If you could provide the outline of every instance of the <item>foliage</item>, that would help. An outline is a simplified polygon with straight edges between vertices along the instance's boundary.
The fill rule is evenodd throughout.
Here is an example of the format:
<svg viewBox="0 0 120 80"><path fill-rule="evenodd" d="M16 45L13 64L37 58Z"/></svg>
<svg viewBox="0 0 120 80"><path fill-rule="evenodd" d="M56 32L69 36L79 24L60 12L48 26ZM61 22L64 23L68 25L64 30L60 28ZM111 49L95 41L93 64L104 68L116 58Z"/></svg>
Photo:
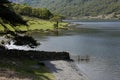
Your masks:
<svg viewBox="0 0 120 80"><path fill-rule="evenodd" d="M11 3L7 0L0 0L1 5L2 4L7 3Z"/></svg>
<svg viewBox="0 0 120 80"><path fill-rule="evenodd" d="M54 15L54 18L53 15L48 9L44 8L33 8L29 6L25 3L24 4L24 5L12 3L11 2L11 5L8 0L5 1L8 1L8 2L6 2L2 1L5 3L0 2L3 4L0 4L0 11L1 9L0 14L0 31L4 32L11 31L16 32L14 31L20 32L24 32L30 30L53 30L54 28L53 29L55 22L53 22L45 20L39 20L42 19L50 19L56 21L54 20L58 20L61 21L63 17L63 16ZM22 15L31 17L33 18L28 18L23 20L23 18L27 18L25 17L22 18L20 15ZM62 25L61 22L58 26L60 26L60 28L64 28L62 27L68 24L66 23ZM26 25L21 25L21 24L25 24ZM36 17L38 18L35 18ZM14 26L16 27L13 27Z"/></svg>
<svg viewBox="0 0 120 80"><path fill-rule="evenodd" d="M24 5L16 4L12 4L13 7L16 13L26 16L35 17L43 19L50 19L52 16L52 14L48 9L44 8L33 8L25 4Z"/></svg>
<svg viewBox="0 0 120 80"><path fill-rule="evenodd" d="M9 24L16 26L14 25L22 24L26 25L26 21L23 20L22 17L21 17L15 13L11 6L12 5L10 5L8 0L1 0L0 3L0 18L1 18L3 22L7 23L11 23ZM1 21L0 24L4 26L5 28L4 23L3 25Z"/></svg>
<svg viewBox="0 0 120 80"><path fill-rule="evenodd" d="M5 25L6 25L6 26L10 31L23 32L27 31L30 30L28 31L37 30L44 30L42 31L47 30L54 30L54 24L56 23L48 20L43 20L38 18L28 17L24 17L26 16L22 17L27 21L28 26L23 25L19 25L13 28L14 27L8 24L3 24ZM65 27L69 24L64 22L59 22L59 23L58 27L61 28L67 28ZM5 28L1 25L0 26L0 32L4 32Z"/></svg>
<svg viewBox="0 0 120 80"><path fill-rule="evenodd" d="M52 30L50 31L54 30L54 26L55 22L46 20L42 20L37 18L31 19L33 18L26 18L29 19L28 24L29 26L30 24L29 29L30 30L44 30L42 31L47 30ZM58 27L61 28L65 28L66 24L67 25L69 24L64 22L59 22L59 23Z"/></svg>
<svg viewBox="0 0 120 80"><path fill-rule="evenodd" d="M114 12L117 14L120 14L120 0L63 0L65 1L61 0L25 0L21 1L19 0L16 2L25 3L26 3L31 6L36 7L43 7L47 8L52 11L59 14L63 14L63 15L75 17L76 16L93 16L106 14L110 14ZM15 2L17 1L15 0L10 0Z"/></svg>
<svg viewBox="0 0 120 80"><path fill-rule="evenodd" d="M36 43L38 42L33 38L29 36L24 35L26 36L22 36L16 35L18 36L15 36L13 40L16 42L13 44L17 45L21 45L19 46L23 45L21 46L26 45L27 45L32 48L34 48L38 46L39 44L40 43Z"/></svg>
<svg viewBox="0 0 120 80"><path fill-rule="evenodd" d="M59 16L55 16L53 17L49 20L56 22L54 25L54 29L58 29L59 23L60 22L62 21L62 17Z"/></svg>
<svg viewBox="0 0 120 80"><path fill-rule="evenodd" d="M62 21L62 17L60 16L55 16L50 19L51 21L60 22Z"/></svg>

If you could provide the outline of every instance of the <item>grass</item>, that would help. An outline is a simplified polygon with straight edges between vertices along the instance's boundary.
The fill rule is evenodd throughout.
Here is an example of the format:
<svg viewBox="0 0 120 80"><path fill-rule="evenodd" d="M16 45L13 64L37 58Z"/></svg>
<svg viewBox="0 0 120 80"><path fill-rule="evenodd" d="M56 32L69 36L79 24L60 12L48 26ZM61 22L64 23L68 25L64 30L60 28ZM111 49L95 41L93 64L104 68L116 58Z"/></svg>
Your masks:
<svg viewBox="0 0 120 80"><path fill-rule="evenodd" d="M27 20L27 22L28 26L22 25L16 26L12 26L8 24L3 23L5 24L5 26L9 29L7 30L14 31L27 31L29 28L29 31L38 30L45 30L43 31L48 30L54 30L54 24L56 24L56 22L52 22L48 20L44 20L36 18L28 17L24 17L26 16L22 17L26 20ZM58 28L66 28L66 27L68 24L69 23L63 22L59 22ZM0 24L0 32L4 32L5 28Z"/></svg>
<svg viewBox="0 0 120 80"><path fill-rule="evenodd" d="M4 60L0 60L0 68L3 68L7 70L9 69L11 71L15 71L17 73L17 77L19 78L23 77L21 78L29 78L33 80L54 80L54 76L50 73L47 67L42 65L38 65L38 62L34 60L27 60L29 59L21 60L14 60L2 59Z"/></svg>
<svg viewBox="0 0 120 80"><path fill-rule="evenodd" d="M54 22L52 22L44 20L33 20L35 21L30 21L27 23L31 26L29 26L29 30L42 30L40 29L44 30L48 30L46 29L53 30L54 28Z"/></svg>
<svg viewBox="0 0 120 80"><path fill-rule="evenodd" d="M4 27L0 24L0 32L3 32L4 31Z"/></svg>
<svg viewBox="0 0 120 80"><path fill-rule="evenodd" d="M8 24L5 24L4 22L5 27L6 25L7 30L14 31L15 31L14 27ZM5 29L0 23L0 32L4 32L5 30Z"/></svg>
<svg viewBox="0 0 120 80"><path fill-rule="evenodd" d="M54 24L56 24L56 22L52 22L47 20L43 20L34 18L35 19L30 19L28 22L29 26L29 30L54 30ZM58 28L64 28L69 24L64 22L59 22Z"/></svg>

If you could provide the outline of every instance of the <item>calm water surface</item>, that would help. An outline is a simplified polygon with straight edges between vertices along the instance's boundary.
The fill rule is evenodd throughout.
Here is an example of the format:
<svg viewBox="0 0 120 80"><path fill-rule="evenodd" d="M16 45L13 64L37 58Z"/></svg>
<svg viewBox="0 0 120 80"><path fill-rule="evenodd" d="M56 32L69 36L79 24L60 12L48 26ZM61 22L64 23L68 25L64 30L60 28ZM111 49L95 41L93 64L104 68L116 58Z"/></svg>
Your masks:
<svg viewBox="0 0 120 80"><path fill-rule="evenodd" d="M55 36L51 35L42 36L38 33L37 33L34 35L33 35L42 45L39 46L35 49L39 50L54 51L67 51L71 53L71 55L79 55L86 56L86 55L90 56L90 61L84 62L85 61L77 62L76 62L78 65L81 71L82 71L87 75L90 80L120 80L120 22L81 22L77 21L79 22L71 22L74 24L81 24L79 25L78 25L76 30L74 31L69 31L59 36Z"/></svg>

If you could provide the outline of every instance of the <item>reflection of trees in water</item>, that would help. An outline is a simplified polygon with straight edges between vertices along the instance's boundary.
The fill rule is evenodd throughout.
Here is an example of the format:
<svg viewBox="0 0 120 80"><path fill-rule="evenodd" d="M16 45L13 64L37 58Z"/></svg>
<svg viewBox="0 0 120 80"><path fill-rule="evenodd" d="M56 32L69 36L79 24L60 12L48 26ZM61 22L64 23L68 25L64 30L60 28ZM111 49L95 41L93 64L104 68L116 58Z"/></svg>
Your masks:
<svg viewBox="0 0 120 80"><path fill-rule="evenodd" d="M57 29L55 32L54 30L54 34L57 36L59 36L59 31Z"/></svg>
<svg viewBox="0 0 120 80"><path fill-rule="evenodd" d="M81 63L79 62L84 62L88 63L90 60L90 56L88 55L83 56L77 55L71 55L71 59L72 59L76 62Z"/></svg>

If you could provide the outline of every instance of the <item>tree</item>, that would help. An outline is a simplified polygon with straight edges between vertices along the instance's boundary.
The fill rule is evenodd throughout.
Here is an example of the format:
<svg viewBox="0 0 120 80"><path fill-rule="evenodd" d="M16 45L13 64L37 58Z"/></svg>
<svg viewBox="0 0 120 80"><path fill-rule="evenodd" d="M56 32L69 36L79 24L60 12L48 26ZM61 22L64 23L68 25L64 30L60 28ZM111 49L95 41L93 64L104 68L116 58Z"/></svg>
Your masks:
<svg viewBox="0 0 120 80"><path fill-rule="evenodd" d="M35 17L43 19L50 19L53 15L52 14L48 9L44 8L33 8L27 5L17 4L12 4L13 8L15 11L17 13L21 15L23 15L31 17Z"/></svg>
<svg viewBox="0 0 120 80"><path fill-rule="evenodd" d="M56 22L56 24L54 24L54 28L57 29L58 29L59 21L60 23L62 21L62 17L60 16L55 16L49 20Z"/></svg>
<svg viewBox="0 0 120 80"><path fill-rule="evenodd" d="M5 22L10 23L10 24L15 26L16 25L22 24L27 25L26 23L27 22L23 20L22 17L15 13L11 6L9 1L7 0L0 0L0 18Z"/></svg>
<svg viewBox="0 0 120 80"><path fill-rule="evenodd" d="M8 23L14 26L21 24L27 25L26 21L23 20L22 17L15 13L11 6L9 1L7 0L1 0L0 3L0 24L8 30L6 26L5 27L4 23ZM32 38L33 37L25 36L21 36L17 34L14 32L9 31L6 33L8 33L14 36L14 38L12 39L14 39L16 44L23 45L28 45L32 48L33 48L38 45L37 41Z"/></svg>
<svg viewBox="0 0 120 80"><path fill-rule="evenodd" d="M11 3L7 0L0 0L0 4L2 5L7 3Z"/></svg>

